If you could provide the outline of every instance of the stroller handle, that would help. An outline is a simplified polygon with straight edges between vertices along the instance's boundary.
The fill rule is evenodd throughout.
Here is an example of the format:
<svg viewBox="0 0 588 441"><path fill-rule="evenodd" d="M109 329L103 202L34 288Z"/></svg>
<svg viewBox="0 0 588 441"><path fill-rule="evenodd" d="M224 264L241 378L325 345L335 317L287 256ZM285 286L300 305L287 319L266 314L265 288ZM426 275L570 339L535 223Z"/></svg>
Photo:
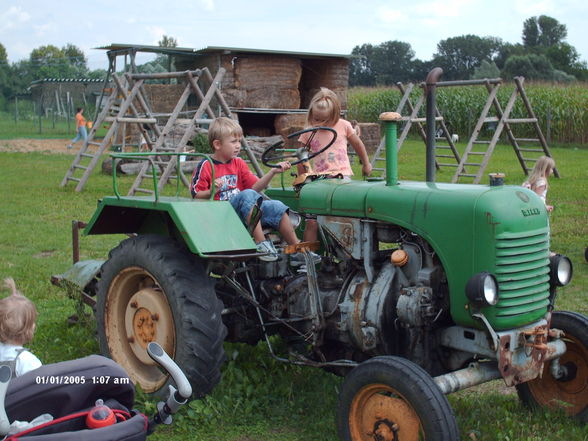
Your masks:
<svg viewBox="0 0 588 441"><path fill-rule="evenodd" d="M150 357L164 368L172 377L177 387L177 397L180 401L189 399L192 394L192 388L187 378L183 372L175 362L169 356L157 342L150 342L147 347L147 351Z"/></svg>
<svg viewBox="0 0 588 441"><path fill-rule="evenodd" d="M2 365L0 368L0 436L3 436L7 434L10 428L10 422L7 416L5 409L5 398L8 385L12 375L12 371L10 367L6 365Z"/></svg>

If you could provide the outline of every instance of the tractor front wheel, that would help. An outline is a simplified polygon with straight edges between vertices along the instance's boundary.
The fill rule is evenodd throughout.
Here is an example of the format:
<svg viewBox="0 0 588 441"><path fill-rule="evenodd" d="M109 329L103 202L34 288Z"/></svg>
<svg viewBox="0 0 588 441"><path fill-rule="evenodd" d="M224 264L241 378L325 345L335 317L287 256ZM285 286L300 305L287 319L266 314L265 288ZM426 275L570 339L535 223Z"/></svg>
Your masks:
<svg viewBox="0 0 588 441"><path fill-rule="evenodd" d="M419 366L401 357L384 356L373 358L360 364L347 375L341 389L337 414L337 423L340 440L348 441L391 441L395 440L410 441L457 441L459 437L458 427L449 403L430 375Z"/></svg>
<svg viewBox="0 0 588 441"><path fill-rule="evenodd" d="M524 404L533 409L544 407L553 408L560 408L583 423L588 423L588 317L578 313L563 311L555 311L552 316L551 327L561 330L565 333L563 339L566 345L566 353L560 357L559 362L564 371L563 377L555 378L551 372L551 362L545 363L542 375L536 379L517 386L517 390L519 397Z"/></svg>
<svg viewBox="0 0 588 441"><path fill-rule="evenodd" d="M99 344L103 354L110 357L124 368L135 383L148 393L164 392L170 379L148 355L146 349L149 342L156 341L178 364L190 380L195 396L204 396L220 381L220 366L224 360L223 341L227 331L221 320L222 303L216 296L212 282L206 273L205 266L183 246L170 238L152 235L146 235L126 239L110 252L108 261L103 265L99 283L96 311Z"/></svg>

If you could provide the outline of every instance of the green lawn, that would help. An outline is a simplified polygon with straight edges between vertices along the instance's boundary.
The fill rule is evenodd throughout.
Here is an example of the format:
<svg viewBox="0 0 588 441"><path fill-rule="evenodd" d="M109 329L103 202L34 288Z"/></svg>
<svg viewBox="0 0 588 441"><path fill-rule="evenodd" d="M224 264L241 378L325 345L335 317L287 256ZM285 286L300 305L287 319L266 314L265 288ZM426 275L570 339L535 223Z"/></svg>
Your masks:
<svg viewBox="0 0 588 441"><path fill-rule="evenodd" d="M71 223L72 219L88 221L95 208L97 199L111 192L111 177L102 175L97 168L82 193L75 192L73 183L62 189L59 184L74 156L33 153L0 153L1 210L2 228L0 232L0 277L14 276L19 288L36 303L40 313L35 341L29 347L45 363L78 357L98 352L93 320L75 325L67 325L67 318L76 311L76 302L49 283L50 276L65 271L71 263ZM267 441L279 439L285 441L336 440L334 417L340 378L314 369L283 365L271 359L262 346L227 345L228 362L223 369L223 381L205 401L192 401L176 418L173 426L162 428L152 439L166 440ZM557 413L531 413L521 406L516 396L497 381L451 395L449 399L454 408L463 440L588 441L588 429ZM549 201L556 207L551 216L553 250L568 255L574 263L574 282L561 290L558 300L559 309L574 310L588 315L588 264L584 259L584 250L588 245L588 146L552 149L562 178L550 180ZM424 146L419 142L409 142L402 147L399 159L400 179L424 179ZM499 145L487 171L506 172L506 184L521 184L524 176L510 147ZM81 239L81 259L104 259L110 250L122 237L92 236ZM438 181L450 181L451 175L446 170L437 174ZM153 402L140 399L142 408L153 410Z"/></svg>

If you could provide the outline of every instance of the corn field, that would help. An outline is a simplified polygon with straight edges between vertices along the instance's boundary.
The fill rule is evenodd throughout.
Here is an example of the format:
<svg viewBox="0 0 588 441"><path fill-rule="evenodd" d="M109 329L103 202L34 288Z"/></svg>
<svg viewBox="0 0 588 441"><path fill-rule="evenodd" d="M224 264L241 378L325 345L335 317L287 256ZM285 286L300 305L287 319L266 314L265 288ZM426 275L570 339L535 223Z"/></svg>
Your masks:
<svg viewBox="0 0 588 441"><path fill-rule="evenodd" d="M571 85L535 84L527 82L524 87L534 112L539 121L543 133L547 138L549 143L564 144L588 144L588 83L578 83ZM437 88L437 105L452 133L456 133L463 139L468 139L489 96L485 86L457 86ZM348 119L355 119L361 122L377 122L380 112L396 110L402 95L397 88L351 88L348 94ZM515 87L514 82L501 84L497 97L503 110ZM517 137L535 137L532 124L518 124L514 130ZM516 118L529 117L521 99L517 98L511 117ZM411 102L415 104L423 89L416 86L411 95ZM402 116L408 116L408 109L406 105ZM425 117L423 105L419 116ZM492 107L489 116L495 115Z"/></svg>

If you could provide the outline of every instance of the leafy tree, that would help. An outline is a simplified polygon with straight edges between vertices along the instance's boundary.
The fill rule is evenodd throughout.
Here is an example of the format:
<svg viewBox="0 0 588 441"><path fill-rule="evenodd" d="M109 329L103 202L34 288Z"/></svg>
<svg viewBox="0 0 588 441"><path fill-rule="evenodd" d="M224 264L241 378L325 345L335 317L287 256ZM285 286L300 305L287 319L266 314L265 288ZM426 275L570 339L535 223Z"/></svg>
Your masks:
<svg viewBox="0 0 588 441"><path fill-rule="evenodd" d="M575 48L567 43L563 42L556 45L553 45L545 49L544 53L556 69L567 71L576 67L580 67L580 56Z"/></svg>
<svg viewBox="0 0 588 441"><path fill-rule="evenodd" d="M484 59L479 66L474 69L474 74L472 75L472 79L477 79L496 78L500 77L500 70L497 66L495 62L490 62Z"/></svg>
<svg viewBox="0 0 588 441"><path fill-rule="evenodd" d="M71 78L82 77L86 75L88 71L86 64L87 60L82 51L74 45L69 44L61 49L53 45L42 46L32 50L29 59L33 80L45 78Z"/></svg>
<svg viewBox="0 0 588 441"><path fill-rule="evenodd" d="M371 86L375 85L375 74L372 65L374 54L374 46L369 43L354 47L351 54L352 56L349 68L349 84L352 86Z"/></svg>
<svg viewBox="0 0 588 441"><path fill-rule="evenodd" d="M554 68L548 58L543 55L529 54L530 55L516 56L509 57L502 72L505 78L509 79L515 76L523 76L527 79L540 80L553 80L554 76Z"/></svg>
<svg viewBox="0 0 588 441"><path fill-rule="evenodd" d="M374 53L374 58L372 64L375 75L375 81L377 85L392 85L399 81L404 82L411 79L414 65L414 60L415 53L412 49L410 44L395 40L397 41L389 41L382 43L375 48Z"/></svg>
<svg viewBox="0 0 588 441"><path fill-rule="evenodd" d="M357 85L369 86L380 85L391 85L397 82L403 82L415 79L415 68L418 64L414 58L415 54L410 45L411 44L395 40L384 42L376 46L369 44L364 44L360 46L356 46L352 51L352 59L350 65L350 85L354 86Z"/></svg>
<svg viewBox="0 0 588 441"><path fill-rule="evenodd" d="M0 43L0 108L4 108L6 103L6 99L10 94L10 84L11 82L10 67L8 63L7 55L5 47Z"/></svg>
<svg viewBox="0 0 588 441"><path fill-rule="evenodd" d="M470 34L462 36L454 37L439 42L437 46L437 51L433 59L434 63L444 69L444 79L449 80L464 79L468 79L473 75L475 67L478 67L483 60L490 61L498 54L502 45L502 41L498 38L492 37L479 37L475 35Z"/></svg>
<svg viewBox="0 0 588 441"><path fill-rule="evenodd" d="M507 59L512 56L521 56L529 54L529 49L521 44L517 43L518 44L504 43L501 47L498 53L493 61L494 61L499 69L503 69Z"/></svg>
<svg viewBox="0 0 588 441"><path fill-rule="evenodd" d="M162 39L158 41L158 46L168 48L174 48L178 46L177 40L173 37L165 35L163 35Z"/></svg>
<svg viewBox="0 0 588 441"><path fill-rule="evenodd" d="M154 60L136 68L138 71L144 73L151 73L172 71L176 69L172 59L170 55L164 54L158 54ZM178 45L177 41L174 37L163 35L161 39L158 43L158 46L164 48L174 48Z"/></svg>
<svg viewBox="0 0 588 441"><path fill-rule="evenodd" d="M62 52L72 66L76 67L80 72L84 72L88 70L87 67L87 58L82 50L69 42L67 45L62 48Z"/></svg>
<svg viewBox="0 0 588 441"><path fill-rule="evenodd" d="M567 36L567 28L564 24L560 24L556 19L545 15L542 15L538 17L531 17L524 22L523 29L523 44L527 47L548 47L560 44Z"/></svg>
<svg viewBox="0 0 588 441"><path fill-rule="evenodd" d="M539 45L539 28L537 20L537 17L531 17L524 21L523 28L523 32L522 36L523 44L527 47L535 47Z"/></svg>

